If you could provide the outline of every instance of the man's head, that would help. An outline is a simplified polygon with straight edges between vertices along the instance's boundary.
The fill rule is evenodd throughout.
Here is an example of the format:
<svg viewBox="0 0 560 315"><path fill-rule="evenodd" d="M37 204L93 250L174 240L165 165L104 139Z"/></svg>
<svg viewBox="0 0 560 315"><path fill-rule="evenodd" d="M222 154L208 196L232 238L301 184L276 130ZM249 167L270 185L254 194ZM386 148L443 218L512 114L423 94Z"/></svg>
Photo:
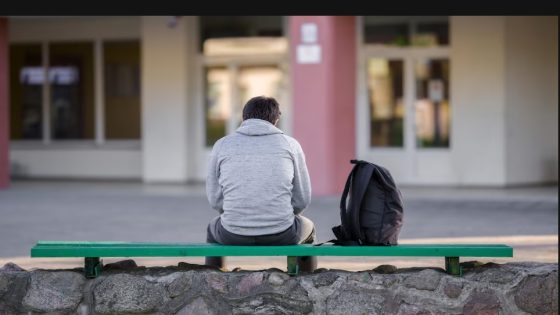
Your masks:
<svg viewBox="0 0 560 315"><path fill-rule="evenodd" d="M278 102L274 98L270 97L261 96L257 96L252 98L245 104L242 115L244 120L253 118L265 120L275 125L280 117L281 113L280 111Z"/></svg>

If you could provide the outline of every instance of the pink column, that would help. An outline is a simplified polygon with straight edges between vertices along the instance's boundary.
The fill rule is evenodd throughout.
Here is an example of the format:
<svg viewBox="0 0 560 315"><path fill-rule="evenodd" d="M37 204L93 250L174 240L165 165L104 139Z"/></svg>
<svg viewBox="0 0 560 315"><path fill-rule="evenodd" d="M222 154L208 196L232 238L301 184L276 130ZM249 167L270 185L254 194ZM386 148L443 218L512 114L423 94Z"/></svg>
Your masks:
<svg viewBox="0 0 560 315"><path fill-rule="evenodd" d="M8 50L8 20L4 17L0 17L0 189L9 187L9 175L9 104L8 71L8 65L9 61Z"/></svg>
<svg viewBox="0 0 560 315"><path fill-rule="evenodd" d="M352 16L292 16L290 20L290 32L291 74L293 94L293 126L294 136L301 144L305 153L311 179L313 195L337 195L342 192L347 175L351 168L349 161L355 157L356 150L355 146L356 60L356 18ZM302 63L297 57L298 45L320 45L321 55L318 63ZM302 23L314 23L317 27L317 43L303 43L301 27Z"/></svg>

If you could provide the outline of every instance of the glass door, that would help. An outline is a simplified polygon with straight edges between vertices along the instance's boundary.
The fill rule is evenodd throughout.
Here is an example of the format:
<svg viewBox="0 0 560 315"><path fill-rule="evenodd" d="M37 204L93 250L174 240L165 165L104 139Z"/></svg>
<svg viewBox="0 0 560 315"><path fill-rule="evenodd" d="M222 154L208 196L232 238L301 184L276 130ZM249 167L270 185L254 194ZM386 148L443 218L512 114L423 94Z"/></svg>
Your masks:
<svg viewBox="0 0 560 315"><path fill-rule="evenodd" d="M369 115L369 121L370 147L377 148L403 148L404 144L404 118L405 114L404 93L404 61L401 59L392 59L380 57L372 57L367 59L367 92Z"/></svg>
<svg viewBox="0 0 560 315"><path fill-rule="evenodd" d="M205 69L206 84L205 93L205 146L212 146L216 141L227 133L227 128L228 122L231 118L231 112L232 92L228 69L224 67L210 67Z"/></svg>
<svg viewBox="0 0 560 315"><path fill-rule="evenodd" d="M374 48L366 49L361 63L362 89L361 108L358 109L359 129L358 141L359 145L358 153L362 158L387 167L400 181L410 183L429 181L433 178L448 176L450 166L449 149L451 145L450 63L447 49L433 48Z"/></svg>
<svg viewBox="0 0 560 315"><path fill-rule="evenodd" d="M418 58L414 59L415 94L414 106L415 110L415 136L416 148L420 149L427 148L450 148L450 103L449 92L450 88L449 84L450 80L449 75L450 74L449 59L441 57L439 58Z"/></svg>

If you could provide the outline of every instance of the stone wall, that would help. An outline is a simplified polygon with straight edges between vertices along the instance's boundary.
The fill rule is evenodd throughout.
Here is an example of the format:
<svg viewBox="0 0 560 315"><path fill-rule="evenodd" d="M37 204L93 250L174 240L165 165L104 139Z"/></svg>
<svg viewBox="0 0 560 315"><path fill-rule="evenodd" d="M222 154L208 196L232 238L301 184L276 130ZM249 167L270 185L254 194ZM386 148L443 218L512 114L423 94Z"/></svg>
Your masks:
<svg viewBox="0 0 560 315"><path fill-rule="evenodd" d="M85 279L80 268L69 270L38 270L26 271L11 263L0 268L0 314L264 314L528 314L558 314L558 265L532 262L499 264L462 263L465 271L462 277L449 276L438 268L415 268L399 269L385 264L372 270L357 272L319 269L314 273L291 277L279 270L221 272L201 266L182 263L169 267L138 267L132 260L106 265L101 276L95 279Z"/></svg>

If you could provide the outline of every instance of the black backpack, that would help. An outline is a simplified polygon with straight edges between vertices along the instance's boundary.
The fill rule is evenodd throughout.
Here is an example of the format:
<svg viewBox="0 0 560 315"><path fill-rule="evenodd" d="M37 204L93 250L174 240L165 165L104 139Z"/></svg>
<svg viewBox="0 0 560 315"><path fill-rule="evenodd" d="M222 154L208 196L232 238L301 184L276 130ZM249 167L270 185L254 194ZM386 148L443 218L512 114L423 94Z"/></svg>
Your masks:
<svg viewBox="0 0 560 315"><path fill-rule="evenodd" d="M381 166L361 160L351 160L350 162L355 165L349 175L340 202L341 225L331 228L337 239L330 242L341 245L397 245L398 236L403 223L403 207L402 196L388 170Z"/></svg>

